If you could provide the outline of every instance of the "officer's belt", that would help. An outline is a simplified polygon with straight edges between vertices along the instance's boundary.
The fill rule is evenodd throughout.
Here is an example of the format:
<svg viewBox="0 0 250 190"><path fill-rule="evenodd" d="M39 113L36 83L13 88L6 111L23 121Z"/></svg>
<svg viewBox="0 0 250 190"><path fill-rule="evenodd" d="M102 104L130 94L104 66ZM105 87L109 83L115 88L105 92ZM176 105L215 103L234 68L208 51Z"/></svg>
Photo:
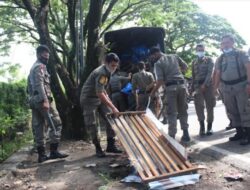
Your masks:
<svg viewBox="0 0 250 190"><path fill-rule="evenodd" d="M47 96L48 99L50 103L53 102L53 97L49 96ZM34 91L33 94L33 96L35 96L39 94L37 91Z"/></svg>
<svg viewBox="0 0 250 190"><path fill-rule="evenodd" d="M165 84L167 86L175 85L179 85L184 84L184 80L178 80L174 81L170 81Z"/></svg>
<svg viewBox="0 0 250 190"><path fill-rule="evenodd" d="M243 76L245 77L242 77L238 79L229 81L224 81L222 78L221 80L224 84L229 85L234 85L247 80L247 76Z"/></svg>

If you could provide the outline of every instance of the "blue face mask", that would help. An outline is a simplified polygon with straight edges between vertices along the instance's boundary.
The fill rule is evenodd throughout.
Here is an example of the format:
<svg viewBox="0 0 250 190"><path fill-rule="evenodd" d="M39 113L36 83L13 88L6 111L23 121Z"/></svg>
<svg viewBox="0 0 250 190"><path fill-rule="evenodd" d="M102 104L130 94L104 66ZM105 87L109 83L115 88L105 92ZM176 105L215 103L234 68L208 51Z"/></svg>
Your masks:
<svg viewBox="0 0 250 190"><path fill-rule="evenodd" d="M229 53L233 51L233 49L231 48L227 48L229 49L223 49L224 54L225 53Z"/></svg>

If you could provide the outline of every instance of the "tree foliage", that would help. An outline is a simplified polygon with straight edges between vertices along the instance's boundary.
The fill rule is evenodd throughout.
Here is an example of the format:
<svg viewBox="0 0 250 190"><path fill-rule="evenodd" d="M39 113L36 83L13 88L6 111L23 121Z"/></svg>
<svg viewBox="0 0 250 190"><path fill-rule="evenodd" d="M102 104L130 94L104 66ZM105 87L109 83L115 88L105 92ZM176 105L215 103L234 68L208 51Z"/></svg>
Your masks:
<svg viewBox="0 0 250 190"><path fill-rule="evenodd" d="M226 34L234 34L236 41L236 45L240 47L245 44L245 42L232 26L228 23L226 19L216 15L209 15L201 11L201 9L195 4L190 1L186 0L177 0L179 1L171 0L166 1L164 0L154 0L155 5L150 7L144 7L140 14L132 15L137 17L137 24L145 26L161 26L166 30L165 44L167 53L177 53L181 55L186 61L190 62L193 58L194 48L197 43L204 43L209 50L211 54L216 55L220 46L220 41L222 36Z"/></svg>
<svg viewBox="0 0 250 190"><path fill-rule="evenodd" d="M79 96L81 87L90 72L100 64L100 60L104 52L104 44L100 41L106 31L120 27L126 27L130 25L147 26L161 26L165 28L166 32L166 48L167 52L179 52L186 60L190 60L190 56L195 43L199 41L205 42L207 46L211 47L218 43L220 37L224 32L236 34L238 44L244 44L244 42L231 26L222 17L207 15L201 12L197 6L186 0L125 0L121 1L115 0L83 0L80 8L80 0L6 0L0 2L0 41L0 54L6 54L13 43L18 43L23 42L30 43L36 46L39 44L47 44L51 51L51 55L48 67L51 77L51 85L56 104L64 125L63 132L64 136L72 138L81 138L85 131L83 127L83 120L81 110L79 104ZM84 50L85 60L85 65L84 70L79 70L80 66L79 62L83 59L78 56ZM81 7L83 10L83 20L79 11ZM79 32L81 29L83 34L79 39ZM81 20L84 23L80 29ZM81 77L79 81L79 74Z"/></svg>
<svg viewBox="0 0 250 190"><path fill-rule="evenodd" d="M6 42L0 44L2 50L7 51L12 41L23 41L37 45L38 43L48 45L51 51L51 55L48 67L51 77L52 89L59 113L62 119L64 127L64 134L68 137L75 137L80 138L85 133L82 122L83 120L79 104L79 92L84 81L90 72L100 64L100 57L103 53L103 45L100 41L102 34L113 26L117 22L133 11L137 11L139 7L144 5L150 0L127 0L123 1L113 0L83 0L84 16L84 24L82 29L84 39L77 36L80 25L79 0L7 0L0 3L0 12L1 18L0 22L2 35L0 35L0 40ZM77 79L79 68L77 57L79 50L78 43L84 43L85 40L86 64L85 68L79 83ZM122 11L116 12L116 7Z"/></svg>
<svg viewBox="0 0 250 190"><path fill-rule="evenodd" d="M17 131L24 131L25 128L27 128L29 119L30 112L27 105L27 97L25 89L26 89L26 80L11 83L0 82L0 91L5 93L0 93L0 143L4 138L8 140L14 138Z"/></svg>

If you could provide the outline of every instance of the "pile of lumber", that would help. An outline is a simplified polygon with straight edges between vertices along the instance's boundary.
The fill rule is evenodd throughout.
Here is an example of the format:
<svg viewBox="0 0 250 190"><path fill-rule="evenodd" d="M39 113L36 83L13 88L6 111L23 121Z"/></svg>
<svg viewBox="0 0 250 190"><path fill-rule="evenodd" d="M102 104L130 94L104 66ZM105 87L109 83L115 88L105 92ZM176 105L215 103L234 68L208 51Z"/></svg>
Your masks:
<svg viewBox="0 0 250 190"><path fill-rule="evenodd" d="M132 164L137 170L140 176L144 182L154 181L173 176L179 175L197 170L197 167L195 167L178 152L170 142L161 132L153 121L149 118L145 112L125 112L116 117L108 114L108 120L115 132L119 140L127 153Z"/></svg>

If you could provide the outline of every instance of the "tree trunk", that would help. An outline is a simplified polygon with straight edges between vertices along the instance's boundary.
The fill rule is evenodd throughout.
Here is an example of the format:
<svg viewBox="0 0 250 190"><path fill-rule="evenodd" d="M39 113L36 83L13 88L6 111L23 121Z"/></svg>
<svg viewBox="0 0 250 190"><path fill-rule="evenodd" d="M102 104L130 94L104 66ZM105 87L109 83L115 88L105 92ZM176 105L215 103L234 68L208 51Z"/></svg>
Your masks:
<svg viewBox="0 0 250 190"><path fill-rule="evenodd" d="M102 11L103 5L103 1L101 0L90 0L90 5L88 17L88 30L87 45L88 43L86 54L86 66L83 73L80 86L81 86L88 76L94 69L100 65L99 60L99 44L98 46L99 39L99 35L101 23Z"/></svg>
<svg viewBox="0 0 250 190"><path fill-rule="evenodd" d="M49 33L47 19L48 10L49 2L47 5L38 10L33 20L37 29L40 39L39 38L40 44L45 44L49 47L50 51L50 61L48 65L48 70L51 76L51 87L54 97L58 111L62 121L63 126L63 130L62 134L64 138L70 138L79 139L86 138L86 131L84 127L83 121L83 117L81 111L79 101L79 94L78 89L71 80L68 73L66 69L62 64L52 43ZM66 93L63 92L58 76L59 75Z"/></svg>

